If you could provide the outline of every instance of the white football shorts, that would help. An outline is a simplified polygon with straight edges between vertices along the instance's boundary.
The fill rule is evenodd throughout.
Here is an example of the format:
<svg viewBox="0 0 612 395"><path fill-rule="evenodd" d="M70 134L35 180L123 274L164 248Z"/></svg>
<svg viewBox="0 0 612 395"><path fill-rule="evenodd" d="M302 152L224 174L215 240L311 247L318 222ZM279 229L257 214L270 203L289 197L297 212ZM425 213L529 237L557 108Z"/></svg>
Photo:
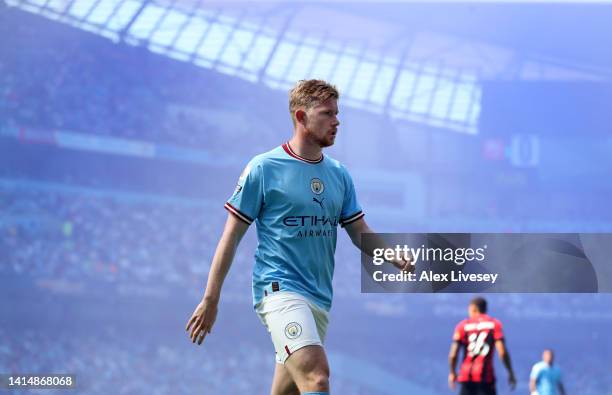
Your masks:
<svg viewBox="0 0 612 395"><path fill-rule="evenodd" d="M256 311L260 319L270 333L276 354L276 362L283 365L291 354L303 347L311 345L323 345L329 320L328 312L315 305L302 295L293 292L279 291L267 295L256 307Z"/></svg>

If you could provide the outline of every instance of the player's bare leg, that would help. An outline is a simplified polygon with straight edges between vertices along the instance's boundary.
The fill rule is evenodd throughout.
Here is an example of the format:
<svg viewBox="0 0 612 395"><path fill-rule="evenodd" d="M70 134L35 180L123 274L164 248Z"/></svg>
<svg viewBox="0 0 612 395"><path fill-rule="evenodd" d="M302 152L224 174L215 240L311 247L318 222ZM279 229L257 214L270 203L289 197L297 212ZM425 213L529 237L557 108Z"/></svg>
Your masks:
<svg viewBox="0 0 612 395"><path fill-rule="evenodd" d="M273 381L272 384L271 395L300 395L298 388L292 378L289 372L284 365L276 363Z"/></svg>
<svg viewBox="0 0 612 395"><path fill-rule="evenodd" d="M290 373L300 392L329 392L329 367L326 355L323 347L316 345L312 345L301 348L293 353L286 361L285 366Z"/></svg>

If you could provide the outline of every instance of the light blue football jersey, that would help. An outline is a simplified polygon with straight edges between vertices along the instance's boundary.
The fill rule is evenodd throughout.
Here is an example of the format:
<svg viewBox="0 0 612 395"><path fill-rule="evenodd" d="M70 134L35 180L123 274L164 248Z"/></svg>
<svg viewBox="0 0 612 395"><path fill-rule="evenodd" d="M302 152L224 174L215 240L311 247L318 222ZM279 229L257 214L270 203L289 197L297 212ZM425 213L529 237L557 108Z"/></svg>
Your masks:
<svg viewBox="0 0 612 395"><path fill-rule="evenodd" d="M225 205L226 209L248 224L256 221L258 241L253 272L253 301L256 306L265 295L275 291L292 291L300 294L326 310L330 310L332 298L332 282L338 225L344 226L359 219L364 215L358 202L352 180L346 169L337 161L325 155L315 161L299 157L286 142L281 146L252 159L242 173L235 191Z"/></svg>
<svg viewBox="0 0 612 395"><path fill-rule="evenodd" d="M533 366L531 373L530 378L536 380L536 386L538 395L557 395L559 383L561 382L561 370L556 366L551 366L543 361L540 361Z"/></svg>

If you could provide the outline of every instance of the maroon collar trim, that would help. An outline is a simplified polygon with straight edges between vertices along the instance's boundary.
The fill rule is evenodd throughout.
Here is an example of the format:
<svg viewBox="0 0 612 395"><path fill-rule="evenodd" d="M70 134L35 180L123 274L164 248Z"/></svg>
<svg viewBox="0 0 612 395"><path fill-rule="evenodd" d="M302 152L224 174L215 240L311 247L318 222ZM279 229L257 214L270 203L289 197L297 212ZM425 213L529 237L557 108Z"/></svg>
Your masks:
<svg viewBox="0 0 612 395"><path fill-rule="evenodd" d="M301 156L295 153L292 149L289 144L289 142L285 142L282 146L286 153L291 156L299 160L309 163L313 164L320 163L323 159L324 157L322 153L320 159L314 160L308 159Z"/></svg>

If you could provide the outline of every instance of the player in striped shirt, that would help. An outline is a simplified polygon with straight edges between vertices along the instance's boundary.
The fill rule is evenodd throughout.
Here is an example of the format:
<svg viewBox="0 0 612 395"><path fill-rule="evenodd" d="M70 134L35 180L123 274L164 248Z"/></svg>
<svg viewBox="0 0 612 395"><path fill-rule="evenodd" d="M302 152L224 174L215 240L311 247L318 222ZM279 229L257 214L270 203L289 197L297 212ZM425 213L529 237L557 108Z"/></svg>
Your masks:
<svg viewBox="0 0 612 395"><path fill-rule="evenodd" d="M338 225L345 228L353 243L365 253L372 256L361 244L361 233L373 233L366 223L349 173L339 162L322 154L322 149L334 144L338 126L338 92L332 85L320 80L299 81L290 93L290 110L295 131L291 140L268 152L258 155L249 162L239 179L236 189L225 205L229 213L225 228L213 259L204 296L187 324L193 342L201 343L214 324L222 285L231 264L238 244L251 223L256 222L258 241L253 272L253 302L257 314L270 333L276 354L276 367L271 391L272 395L309 394L329 394L329 367L323 346L332 299L332 279ZM391 263L401 270L412 271L414 267L411 262L398 257Z"/></svg>
<svg viewBox="0 0 612 395"><path fill-rule="evenodd" d="M516 381L508 351L506 347L501 322L487 315L487 301L481 297L476 297L470 302L468 310L469 318L462 321L456 326L449 355L450 373L448 379L450 388L454 390L457 380L461 385L460 395L496 395L495 377L493 365L493 355L496 348L502 361L509 374L509 383L513 391L516 385ZM458 376L456 372L456 365L459 350L463 350L463 357Z"/></svg>

